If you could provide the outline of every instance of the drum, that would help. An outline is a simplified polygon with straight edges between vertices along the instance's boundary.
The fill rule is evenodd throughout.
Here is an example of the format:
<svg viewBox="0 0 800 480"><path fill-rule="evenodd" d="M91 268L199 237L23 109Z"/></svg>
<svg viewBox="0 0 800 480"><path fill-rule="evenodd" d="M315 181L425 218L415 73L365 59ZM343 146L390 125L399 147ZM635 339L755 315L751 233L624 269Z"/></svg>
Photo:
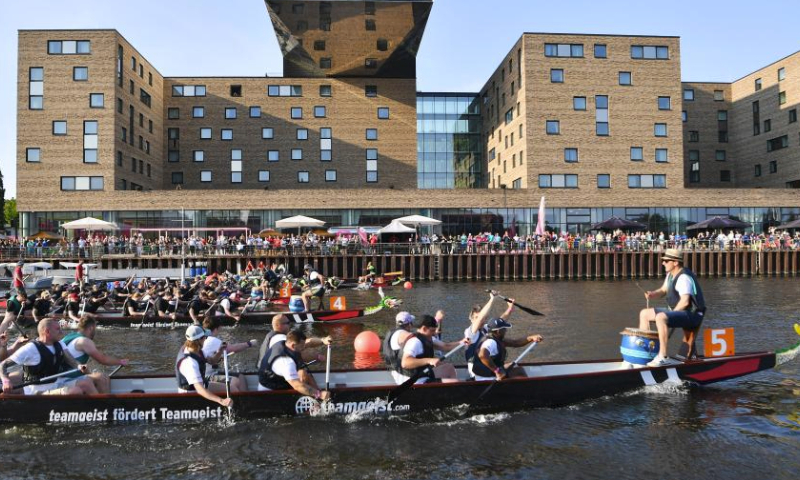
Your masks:
<svg viewBox="0 0 800 480"><path fill-rule="evenodd" d="M660 342L659 343L657 331L642 330L630 328L626 328L624 331L620 332L622 336L620 351L624 360L630 363L640 365L645 365L650 361L658 354Z"/></svg>
<svg viewBox="0 0 800 480"><path fill-rule="evenodd" d="M288 304L289 310L290 312L295 313L303 312L305 309L302 299L301 295L292 295Z"/></svg>

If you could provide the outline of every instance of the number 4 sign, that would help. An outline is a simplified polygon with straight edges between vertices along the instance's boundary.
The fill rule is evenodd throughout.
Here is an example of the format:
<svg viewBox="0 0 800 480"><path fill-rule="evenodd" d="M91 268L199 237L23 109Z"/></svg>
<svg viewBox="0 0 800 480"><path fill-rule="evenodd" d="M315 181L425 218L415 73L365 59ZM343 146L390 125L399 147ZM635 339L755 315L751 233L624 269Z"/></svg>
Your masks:
<svg viewBox="0 0 800 480"><path fill-rule="evenodd" d="M330 297L330 310L335 311L343 311L347 309L346 302L346 298L342 296L336 296L334 297Z"/></svg>
<svg viewBox="0 0 800 480"><path fill-rule="evenodd" d="M735 337L733 328L727 328L723 329L706 329L704 333L704 340L706 356L712 357L731 356L735 354Z"/></svg>

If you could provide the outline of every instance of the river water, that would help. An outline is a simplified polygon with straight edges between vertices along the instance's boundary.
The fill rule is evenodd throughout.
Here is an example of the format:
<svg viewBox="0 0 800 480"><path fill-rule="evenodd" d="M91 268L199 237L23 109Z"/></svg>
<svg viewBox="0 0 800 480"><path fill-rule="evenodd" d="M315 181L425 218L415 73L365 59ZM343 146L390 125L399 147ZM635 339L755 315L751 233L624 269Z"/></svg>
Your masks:
<svg viewBox="0 0 800 480"><path fill-rule="evenodd" d="M800 471L800 361L768 371L707 387L659 386L562 408L476 416L453 421L453 415L435 413L416 418L282 418L214 424L162 424L95 426L4 426L0 432L0 478L119 479L209 478L430 479L471 478L609 479L670 478L795 479ZM404 300L404 308L416 314L446 310L445 340L457 339L464 330L470 305L488 299L485 288L495 288L546 316L532 317L519 310L512 314L510 336L539 333L546 338L525 361L546 361L618 358L621 328L637 325L638 311L646 303L635 281L561 281L512 283L417 283L412 290L386 291ZM777 278L701 280L710 309L704 327L734 327L737 352L772 350L798 342L791 324L798 321L797 279ZM127 371L140 373L171 372L174 355L181 341L182 331L136 331L110 328L99 331L95 341L105 352L137 360ZM383 312L361 323L306 327L313 334L334 336L333 367L345 368L377 362L376 358L354 358L353 338L365 328L384 333L395 315ZM230 342L264 337L265 327L241 327L223 332ZM349 306L372 304L378 295L374 292L345 292ZM242 370L254 366L257 348L230 358ZM656 289L657 281L641 280L643 289ZM504 307L499 300L492 311L499 316ZM669 351L676 351L678 334Z"/></svg>

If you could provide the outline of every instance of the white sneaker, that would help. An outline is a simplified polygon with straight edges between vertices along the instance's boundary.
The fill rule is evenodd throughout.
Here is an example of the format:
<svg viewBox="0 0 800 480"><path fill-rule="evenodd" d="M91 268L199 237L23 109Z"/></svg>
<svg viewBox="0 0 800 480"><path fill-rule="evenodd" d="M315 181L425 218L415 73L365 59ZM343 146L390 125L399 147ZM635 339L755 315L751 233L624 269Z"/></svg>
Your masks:
<svg viewBox="0 0 800 480"><path fill-rule="evenodd" d="M667 365L670 363L668 359L660 355L657 355L653 360L647 363L648 368L649 367L659 367Z"/></svg>

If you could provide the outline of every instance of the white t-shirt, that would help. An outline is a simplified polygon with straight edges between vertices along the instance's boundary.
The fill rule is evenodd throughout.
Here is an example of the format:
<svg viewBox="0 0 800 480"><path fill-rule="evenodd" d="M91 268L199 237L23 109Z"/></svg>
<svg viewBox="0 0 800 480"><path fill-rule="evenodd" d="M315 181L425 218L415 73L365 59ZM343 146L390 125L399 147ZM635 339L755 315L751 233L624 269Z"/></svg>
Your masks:
<svg viewBox="0 0 800 480"><path fill-rule="evenodd" d="M9 358L17 364L24 366L33 366L38 365L41 361L41 356L36 346L31 341L14 352ZM28 395L40 393L57 388L61 388L65 383L74 381L74 378L67 378L61 377L54 382L40 385L31 385L24 387L24 393ZM45 346L49 351L55 354L55 346ZM63 350L67 348L61 341L60 343Z"/></svg>
<svg viewBox="0 0 800 480"><path fill-rule="evenodd" d="M492 338L489 338L481 344L480 350L486 350L489 355L493 356L498 354L498 345L496 340ZM497 377L486 377L473 374L477 380L495 380ZM480 359L476 359L476 361L480 361Z"/></svg>
<svg viewBox="0 0 800 480"><path fill-rule="evenodd" d="M678 279L675 285L675 288L679 295L694 295L695 293L694 283L690 275L686 274L682 274ZM668 275L664 282L663 286L668 292L669 283L672 279L672 275Z"/></svg>
<svg viewBox="0 0 800 480"><path fill-rule="evenodd" d="M296 380L299 380L299 376L295 362L289 356L283 356L276 359L275 360L272 365L272 370L275 374L284 378L288 382ZM270 390L259 383L258 390L263 391Z"/></svg>
<svg viewBox="0 0 800 480"><path fill-rule="evenodd" d="M402 362L402 357L408 356L415 358L424 352L424 348L422 342L415 336L410 336L404 345L401 360ZM393 372L393 377L398 384L402 383L409 380L409 377L397 372ZM427 377L423 377L416 381L415 384L425 383L427 381ZM435 346L441 347L443 345L441 341L433 340L434 347Z"/></svg>
<svg viewBox="0 0 800 480"><path fill-rule="evenodd" d="M194 359L190 357L184 357L184 360L180 362L179 371L186 379L189 385L193 385L197 383L203 384L204 380L200 372L200 367ZM188 393L189 391L183 389L179 389L179 392L184 393ZM185 348L182 353L186 354L191 353Z"/></svg>
<svg viewBox="0 0 800 480"><path fill-rule="evenodd" d="M202 351L205 358L209 358L218 352L223 342L223 341L217 337L211 336L207 336L203 344Z"/></svg>

